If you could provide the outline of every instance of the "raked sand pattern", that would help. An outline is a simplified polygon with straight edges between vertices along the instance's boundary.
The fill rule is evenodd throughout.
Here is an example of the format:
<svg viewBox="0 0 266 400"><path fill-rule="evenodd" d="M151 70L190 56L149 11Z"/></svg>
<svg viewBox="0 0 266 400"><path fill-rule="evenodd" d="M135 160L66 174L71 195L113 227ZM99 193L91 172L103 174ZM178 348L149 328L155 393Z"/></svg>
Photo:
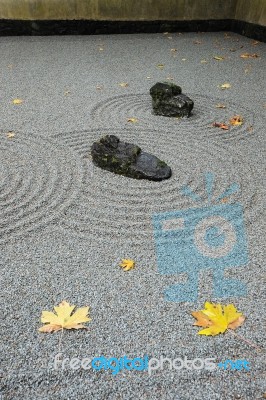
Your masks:
<svg viewBox="0 0 266 400"><path fill-rule="evenodd" d="M25 134L17 131L14 137L9 138L3 131L0 135L0 156L1 160L0 167L0 243L23 236L55 220L77 197L82 183L82 172L80 159L70 149L64 148L56 141L31 134Z"/></svg>
<svg viewBox="0 0 266 400"><path fill-rule="evenodd" d="M243 206L247 225L253 223L261 214L263 210L261 206L260 195L254 187L255 172L253 166L246 161L236 149L232 149L221 141L209 140L203 142L194 135L188 132L161 131L142 128L130 129L112 129L103 127L98 129L56 135L56 138L69 147L83 160L84 178L80 195L70 207L65 211L64 216L60 221L61 226L85 237L97 237L97 240L129 242L133 246L153 241L152 214L160 212L203 206L208 201L205 189L204 173L211 171L215 177L215 183L212 202L217 205L217 198L233 183L238 183L240 190L224 200L229 203L240 202ZM101 169L93 165L89 150L92 143L108 133L118 135L121 140L138 144L144 150L154 154L171 166L173 173L171 178L160 183L126 178ZM181 189L188 184L194 192L203 199L200 205L182 194ZM253 178L247 180L247 175Z"/></svg>
<svg viewBox="0 0 266 400"><path fill-rule="evenodd" d="M194 102L194 106L190 118L170 118L153 115L151 104L151 95L143 93L116 96L105 100L95 106L92 111L92 116L93 122L97 125L106 126L110 125L120 127L127 127L129 118L136 118L135 128L153 126L159 129L181 131L194 133L199 138L209 138L207 137L221 138L227 141L238 141L253 135L256 130L262 128L263 122L254 118L254 113L241 105L208 96L200 95L196 93L186 93ZM224 131L211 126L215 122L229 124L229 119L236 115L244 115L244 120L242 125L238 126L230 126L230 130ZM224 105L225 108L219 108L218 105Z"/></svg>

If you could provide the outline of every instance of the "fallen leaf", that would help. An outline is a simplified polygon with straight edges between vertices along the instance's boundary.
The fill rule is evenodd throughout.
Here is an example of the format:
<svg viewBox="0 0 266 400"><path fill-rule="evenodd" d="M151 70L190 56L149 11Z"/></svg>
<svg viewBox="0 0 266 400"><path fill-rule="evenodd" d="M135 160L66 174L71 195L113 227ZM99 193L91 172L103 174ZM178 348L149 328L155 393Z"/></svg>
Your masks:
<svg viewBox="0 0 266 400"><path fill-rule="evenodd" d="M229 83L225 83L219 86L219 87L224 90L225 89L231 88L231 84Z"/></svg>
<svg viewBox="0 0 266 400"><path fill-rule="evenodd" d="M14 105L19 105L23 103L23 100L19 99L14 99L13 102Z"/></svg>
<svg viewBox="0 0 266 400"><path fill-rule="evenodd" d="M210 335L214 336L224 332L228 329L235 329L243 324L245 318L242 313L237 312L237 310L233 304L231 304L224 306L220 304L216 304L208 302L205 302L205 307L203 310L192 312L192 316L197 320L194 325L203 327L207 329L199 330L198 334L203 335Z"/></svg>
<svg viewBox="0 0 266 400"><path fill-rule="evenodd" d="M224 198L220 200L222 201L220 202L224 203L228 203L229 199L230 198Z"/></svg>
<svg viewBox="0 0 266 400"><path fill-rule="evenodd" d="M243 124L243 117L239 115L236 115L234 116L229 120L230 124L234 126L238 126Z"/></svg>
<svg viewBox="0 0 266 400"><path fill-rule="evenodd" d="M211 125L214 127L217 127L224 130L228 130L229 128L229 126L224 123L219 123L215 122Z"/></svg>
<svg viewBox="0 0 266 400"><path fill-rule="evenodd" d="M172 52L177 52L177 49L176 48L172 48L171 51Z"/></svg>
<svg viewBox="0 0 266 400"><path fill-rule="evenodd" d="M119 86L124 87L128 87L129 86L128 83L119 83Z"/></svg>
<svg viewBox="0 0 266 400"><path fill-rule="evenodd" d="M220 61L224 60L226 58L222 56L214 56L213 59Z"/></svg>
<svg viewBox="0 0 266 400"><path fill-rule="evenodd" d="M257 54L243 53L245 54L241 54L240 57L241 58L245 58L243 59L250 58L257 58L261 57Z"/></svg>
<svg viewBox="0 0 266 400"><path fill-rule="evenodd" d="M138 119L133 117L134 118L128 118L127 122L135 123L138 122Z"/></svg>
<svg viewBox="0 0 266 400"><path fill-rule="evenodd" d="M157 68L162 69L164 68L164 64L157 64Z"/></svg>
<svg viewBox="0 0 266 400"><path fill-rule="evenodd" d="M201 59L201 63L207 63L207 60L203 59L202 61Z"/></svg>
<svg viewBox="0 0 266 400"><path fill-rule="evenodd" d="M221 109L225 109L226 107L226 105L219 103L218 104L217 103L215 107Z"/></svg>
<svg viewBox="0 0 266 400"><path fill-rule="evenodd" d="M135 266L135 262L131 259L123 259L120 265L120 266L124 271L128 271L134 268Z"/></svg>
<svg viewBox="0 0 266 400"><path fill-rule="evenodd" d="M85 307L79 308L74 312L73 311L76 306L71 306L67 301L62 301L59 305L54 307L55 313L46 311L42 311L41 322L45 324L38 330L41 332L45 332L49 333L64 329L78 329L87 328L81 324L92 320L88 317L89 307Z"/></svg>
<svg viewBox="0 0 266 400"><path fill-rule="evenodd" d="M15 137L15 133L13 131L9 131L7 134L7 138L11 138Z"/></svg>

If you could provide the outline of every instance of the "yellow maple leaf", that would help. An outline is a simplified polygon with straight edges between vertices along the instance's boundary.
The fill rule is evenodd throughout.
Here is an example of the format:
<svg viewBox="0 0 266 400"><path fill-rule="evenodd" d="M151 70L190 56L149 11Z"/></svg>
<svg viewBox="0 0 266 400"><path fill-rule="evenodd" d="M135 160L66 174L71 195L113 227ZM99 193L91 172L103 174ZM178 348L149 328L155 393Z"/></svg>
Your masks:
<svg viewBox="0 0 266 400"><path fill-rule="evenodd" d="M238 126L243 124L243 117L239 115L236 115L232 117L229 122L230 122L230 124L234 126Z"/></svg>
<svg viewBox="0 0 266 400"><path fill-rule="evenodd" d="M231 88L231 84L229 83L225 83L219 86L221 89L226 89Z"/></svg>
<svg viewBox="0 0 266 400"><path fill-rule="evenodd" d="M123 259L121 263L120 262L120 267L123 268L124 271L128 271L134 268L135 266L135 262L131 259Z"/></svg>
<svg viewBox="0 0 266 400"><path fill-rule="evenodd" d="M68 302L62 301L59 305L54 307L55 313L47 311L42 311L41 322L46 324L39 329L40 332L47 332L45 333L55 332L64 329L78 329L87 328L81 324L92 320L88 317L89 307L85 307L79 308L73 313L76 306L75 305L71 306Z"/></svg>
<svg viewBox="0 0 266 400"><path fill-rule="evenodd" d="M228 329L235 329L243 324L245 318L242 313L238 312L233 304L226 305L216 304L208 302L205 302L205 309L191 313L197 321L194 324L194 325L206 328L201 330L197 333L201 335L214 336L223 333Z"/></svg>
<svg viewBox="0 0 266 400"><path fill-rule="evenodd" d="M129 86L128 83L119 83L119 86L124 87L128 87Z"/></svg>
<svg viewBox="0 0 266 400"><path fill-rule="evenodd" d="M139 122L138 121L138 119L136 118L131 117L133 118L128 118L127 121L133 123Z"/></svg>
<svg viewBox="0 0 266 400"><path fill-rule="evenodd" d="M23 103L23 100L19 99L14 99L13 102L14 105L19 105Z"/></svg>

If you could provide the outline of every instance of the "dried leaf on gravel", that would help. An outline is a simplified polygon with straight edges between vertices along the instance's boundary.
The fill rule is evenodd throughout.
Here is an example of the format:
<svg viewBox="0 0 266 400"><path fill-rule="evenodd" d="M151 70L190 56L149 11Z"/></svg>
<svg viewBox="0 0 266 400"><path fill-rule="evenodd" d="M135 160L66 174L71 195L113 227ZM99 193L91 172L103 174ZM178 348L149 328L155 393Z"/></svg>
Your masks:
<svg viewBox="0 0 266 400"><path fill-rule="evenodd" d="M224 90L224 89L228 89L231 88L231 84L229 83L225 83L221 85L219 85L220 88Z"/></svg>
<svg viewBox="0 0 266 400"><path fill-rule="evenodd" d="M232 117L229 121L231 125L235 126L239 126L243 124L243 117L239 115L236 115Z"/></svg>
<svg viewBox="0 0 266 400"><path fill-rule="evenodd" d="M172 48L171 51L172 52L177 52L177 49L176 48Z"/></svg>
<svg viewBox="0 0 266 400"><path fill-rule="evenodd" d="M128 118L128 120L127 121L131 123L135 123L138 122L138 119L133 117L134 118Z"/></svg>
<svg viewBox="0 0 266 400"><path fill-rule="evenodd" d="M241 54L240 57L241 58L245 58L243 59L250 58L257 58L261 57L257 54L243 53L245 54Z"/></svg>
<svg viewBox="0 0 266 400"><path fill-rule="evenodd" d="M202 61L201 59L201 63L207 63L207 60L203 59Z"/></svg>
<svg viewBox="0 0 266 400"><path fill-rule="evenodd" d="M123 82L118 84L120 85L119 86L123 87L127 87L130 85L127 83Z"/></svg>
<svg viewBox="0 0 266 400"><path fill-rule="evenodd" d="M79 329L86 328L82 323L88 322L92 320L88 316L89 311L89 307L85 307L79 308L74 312L73 312L76 306L74 305L71 306L68 302L62 301L59 305L54 307L55 313L47 311L42 311L41 322L45 324L45 325L38 329L41 332L49 333L58 331L64 329Z"/></svg>
<svg viewBox="0 0 266 400"><path fill-rule="evenodd" d="M19 99L14 99L13 102L14 105L19 105L23 103L23 100Z"/></svg>
<svg viewBox="0 0 266 400"><path fill-rule="evenodd" d="M214 56L213 59L220 61L224 60L226 58L222 56Z"/></svg>
<svg viewBox="0 0 266 400"><path fill-rule="evenodd" d="M128 271L134 268L135 267L135 263L134 260L130 259L123 259L120 265L120 266L124 271Z"/></svg>
<svg viewBox="0 0 266 400"><path fill-rule="evenodd" d="M15 133L13 131L9 131L7 134L7 138L11 138L15 137Z"/></svg>
<svg viewBox="0 0 266 400"><path fill-rule="evenodd" d="M157 64L157 68L162 69L164 69L164 64Z"/></svg>
<svg viewBox="0 0 266 400"><path fill-rule="evenodd" d="M226 105L219 103L218 104L217 103L215 107L221 109L225 109L226 107Z"/></svg>
<svg viewBox="0 0 266 400"><path fill-rule="evenodd" d="M194 325L206 328L197 333L201 335L214 336L223 333L228 329L234 330L243 324L245 318L242 313L238 312L233 304L225 305L217 304L206 302L204 310L196 311L191 313L193 317L197 320Z"/></svg>
<svg viewBox="0 0 266 400"><path fill-rule="evenodd" d="M217 127L224 130L228 130L229 128L229 126L224 123L221 123L215 122L212 124L213 127Z"/></svg>

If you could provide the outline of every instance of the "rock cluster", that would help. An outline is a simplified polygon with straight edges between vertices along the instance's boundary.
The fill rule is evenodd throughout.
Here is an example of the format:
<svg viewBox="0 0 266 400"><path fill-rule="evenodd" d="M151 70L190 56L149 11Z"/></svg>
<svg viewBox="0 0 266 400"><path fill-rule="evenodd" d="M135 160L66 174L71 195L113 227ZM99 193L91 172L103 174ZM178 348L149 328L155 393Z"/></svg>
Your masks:
<svg viewBox="0 0 266 400"><path fill-rule="evenodd" d="M193 108L194 103L189 97L182 93L181 87L174 84L166 82L167 83L156 83L150 90L150 94L152 97L152 105L154 114L163 116L172 117L189 117Z"/></svg>
<svg viewBox="0 0 266 400"><path fill-rule="evenodd" d="M106 135L97 142L93 143L91 150L92 159L94 164L106 170L128 177L139 179L146 179L156 181L160 181L164 179L170 178L171 174L172 174L171 169L167 164L151 154L142 151L140 147L136 145L120 141L119 138L113 135Z"/></svg>

